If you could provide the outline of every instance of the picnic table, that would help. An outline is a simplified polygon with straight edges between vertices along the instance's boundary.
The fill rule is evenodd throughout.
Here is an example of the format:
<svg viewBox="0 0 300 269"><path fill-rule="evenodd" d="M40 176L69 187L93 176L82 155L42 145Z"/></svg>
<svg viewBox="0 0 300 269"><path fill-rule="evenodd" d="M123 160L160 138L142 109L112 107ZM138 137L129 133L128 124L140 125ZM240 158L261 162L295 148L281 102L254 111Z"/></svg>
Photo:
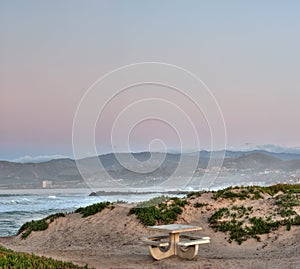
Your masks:
<svg viewBox="0 0 300 269"><path fill-rule="evenodd" d="M210 238L208 237L199 236L192 234L185 234L188 232L192 232L202 230L202 228L198 226L194 226L181 224L171 224L167 225L149 226L150 229L165 232L164 234L160 234L149 236L142 237L142 241L148 245L149 245L149 251L151 255L154 259L159 260L175 255L179 256L186 259L193 259L197 254L199 249L199 245L202 244L210 243Z"/></svg>

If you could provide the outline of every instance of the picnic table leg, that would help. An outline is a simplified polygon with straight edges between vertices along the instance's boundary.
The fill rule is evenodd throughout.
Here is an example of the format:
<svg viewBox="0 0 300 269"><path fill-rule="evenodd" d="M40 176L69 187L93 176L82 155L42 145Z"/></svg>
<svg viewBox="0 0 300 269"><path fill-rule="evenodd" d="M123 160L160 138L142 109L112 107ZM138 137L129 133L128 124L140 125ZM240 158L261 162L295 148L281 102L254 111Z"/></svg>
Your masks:
<svg viewBox="0 0 300 269"><path fill-rule="evenodd" d="M160 260L171 256L174 255L174 252L172 248L167 249L169 250L164 251L159 247L153 246L149 246L149 251L152 257L156 260Z"/></svg>
<svg viewBox="0 0 300 269"><path fill-rule="evenodd" d="M154 259L159 260L169 257L173 255L176 255L177 249L177 244L179 241L179 234L177 233L172 233L174 234L170 234L170 243L169 247L165 250L163 248L155 246L149 246L149 251L151 255Z"/></svg>
<svg viewBox="0 0 300 269"><path fill-rule="evenodd" d="M186 247L181 247L177 245L176 254L182 258L186 259L190 259L190 260L194 258L198 253L199 247L198 243L197 245L190 246Z"/></svg>

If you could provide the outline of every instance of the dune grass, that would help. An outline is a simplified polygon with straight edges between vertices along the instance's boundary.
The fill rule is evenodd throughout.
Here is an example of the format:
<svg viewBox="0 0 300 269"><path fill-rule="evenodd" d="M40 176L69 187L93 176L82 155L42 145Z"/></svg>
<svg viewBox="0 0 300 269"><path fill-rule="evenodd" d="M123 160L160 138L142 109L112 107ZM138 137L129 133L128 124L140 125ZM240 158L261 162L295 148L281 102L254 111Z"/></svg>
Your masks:
<svg viewBox="0 0 300 269"><path fill-rule="evenodd" d="M53 258L40 257L33 254L19 253L5 248L0 246L0 269L38 269L42 268L53 269L86 269L90 268L87 265L82 267L74 264L70 262L64 262L52 259Z"/></svg>

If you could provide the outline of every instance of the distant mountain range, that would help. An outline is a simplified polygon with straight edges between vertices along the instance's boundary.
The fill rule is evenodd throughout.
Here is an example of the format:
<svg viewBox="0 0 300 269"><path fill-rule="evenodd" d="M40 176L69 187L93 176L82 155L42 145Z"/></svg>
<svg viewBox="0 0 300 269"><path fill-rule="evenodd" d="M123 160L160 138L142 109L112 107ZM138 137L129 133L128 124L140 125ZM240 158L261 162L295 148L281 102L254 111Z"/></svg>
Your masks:
<svg viewBox="0 0 300 269"><path fill-rule="evenodd" d="M53 182L53 186L58 187L84 187L86 186L79 172L75 160L66 159L57 159L49 161L37 163L19 163L4 161L0 161L0 188L40 188L43 180L48 180ZM223 167L233 171L252 170L257 172L269 169L275 169L287 172L300 170L300 154L294 153L275 153L262 150L242 151L225 151L212 152L204 151L199 152L199 156L198 169L209 169L208 165L211 154L217 159L225 156ZM107 154L96 157L86 158L78 161L79 165L85 168L85 176L92 178L105 177L105 169L113 178L120 179L140 180L141 174L129 170L123 167L118 161L116 157L121 157L128 168L134 165L129 157L132 156L142 163L147 161L151 157L155 168L155 161L163 157L163 153L155 153L144 152L140 153L129 153ZM181 158L185 158L185 169L190 169L189 164L189 159L194 157L189 154L174 154L168 153L161 166L152 172L143 174L143 178L164 178L170 176L175 170ZM102 163L103 169L97 165L98 160Z"/></svg>
<svg viewBox="0 0 300 269"><path fill-rule="evenodd" d="M261 150L255 149L257 150L245 151L232 151L228 150L216 151L214 152L214 156L218 156L221 157L225 154L225 158L236 158L253 154L258 153L259 153L277 158L284 161L289 160L299 160L300 158L300 151L299 153L295 153L279 152L281 153L267 151L265 150ZM200 156L208 159L211 154L211 152L207 151L200 151Z"/></svg>

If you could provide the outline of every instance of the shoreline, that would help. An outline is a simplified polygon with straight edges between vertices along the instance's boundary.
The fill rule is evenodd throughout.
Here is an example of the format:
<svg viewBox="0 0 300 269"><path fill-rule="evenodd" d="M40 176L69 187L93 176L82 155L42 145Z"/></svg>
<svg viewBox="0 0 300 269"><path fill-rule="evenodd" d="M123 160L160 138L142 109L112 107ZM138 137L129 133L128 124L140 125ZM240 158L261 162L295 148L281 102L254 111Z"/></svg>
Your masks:
<svg viewBox="0 0 300 269"><path fill-rule="evenodd" d="M215 212L224 207L230 209L230 214L235 213L244 206L248 211L244 212L244 219L246 225L248 219L246 213L251 211L249 218L254 217L264 217L277 211L276 198L281 195L280 191L274 195L266 194L258 199L254 199L250 196L244 200L238 198L234 199L228 198L220 191L220 198L214 199L214 193L196 194L187 198L189 203L183 207L183 211L174 223L199 226L204 229L198 235L211 237L211 244L201 245L198 255L194 260L184 260L177 257L172 257L159 261L154 261L149 254L147 246L139 239L143 236L153 235L153 231L142 225L136 215L128 213L137 204L116 204L84 219L80 213L72 213L51 222L46 230L33 232L25 239L21 239L21 235L0 238L0 245L21 252L33 253L40 256L45 256L65 261L71 261L77 264L103 269L114 268L128 268L137 269L142 268L193 269L197 268L214 269L255 269L280 269L285 268L300 269L300 226L293 226L288 231L286 226L281 226L276 230L272 230L268 233L260 235L260 240L251 237L240 245L235 241L229 242L229 234L214 230L208 221L209 217ZM293 207L300 215L300 206Z"/></svg>

